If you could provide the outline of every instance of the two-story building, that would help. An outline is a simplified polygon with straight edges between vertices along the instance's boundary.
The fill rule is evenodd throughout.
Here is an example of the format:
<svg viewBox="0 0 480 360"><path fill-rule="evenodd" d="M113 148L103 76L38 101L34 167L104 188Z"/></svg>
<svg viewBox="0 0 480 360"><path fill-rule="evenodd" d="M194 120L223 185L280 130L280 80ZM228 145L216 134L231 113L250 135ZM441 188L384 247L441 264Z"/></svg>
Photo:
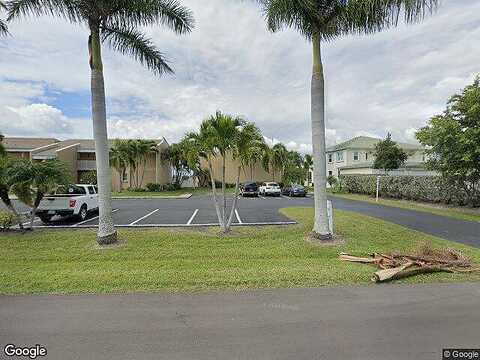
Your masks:
<svg viewBox="0 0 480 360"><path fill-rule="evenodd" d="M89 139L73 139L61 141L56 139L44 138L34 138L4 137L3 144L8 154L12 156L29 159L36 161L41 161L51 159L57 159L65 163L70 170L72 178L79 183L85 173L96 170L96 164L95 145L93 140ZM159 140L155 140L157 144L157 153L149 156L146 163L145 170L142 183L138 185L143 188L149 183L165 184L171 182L172 174L171 166L167 163L161 160L161 153L170 146L165 138ZM114 191L127 188L131 186L133 174L131 174L129 168L122 176L122 180L116 170L112 168L112 187ZM113 140L109 140L110 146L113 146Z"/></svg>
<svg viewBox="0 0 480 360"><path fill-rule="evenodd" d="M383 171L373 167L375 159L375 147L382 139L364 136L360 136L327 148L326 154L327 172L327 176L332 175L336 177L341 175L362 174L383 174ZM407 153L408 158L405 164L399 169L389 172L390 175L436 175L436 173L425 169L425 150L423 146L415 144L396 142Z"/></svg>

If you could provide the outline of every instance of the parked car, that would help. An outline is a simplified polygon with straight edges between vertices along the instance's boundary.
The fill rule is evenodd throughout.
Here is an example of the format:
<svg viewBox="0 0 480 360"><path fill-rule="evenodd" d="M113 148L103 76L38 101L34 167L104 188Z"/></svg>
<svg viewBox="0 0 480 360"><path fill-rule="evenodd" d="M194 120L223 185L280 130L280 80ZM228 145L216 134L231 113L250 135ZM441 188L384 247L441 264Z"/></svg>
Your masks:
<svg viewBox="0 0 480 360"><path fill-rule="evenodd" d="M285 195L292 197L297 196L305 197L307 193L307 191L304 186L298 185L289 185L291 186L287 186L282 189L282 194Z"/></svg>
<svg viewBox="0 0 480 360"><path fill-rule="evenodd" d="M261 185L259 191L261 195L266 196L270 195L275 196L280 196L281 194L281 190L279 185L275 182L266 182Z"/></svg>
<svg viewBox="0 0 480 360"><path fill-rule="evenodd" d="M255 182L246 182L240 185L240 192L242 196L253 196L258 197L259 193L259 189L257 183Z"/></svg>
<svg viewBox="0 0 480 360"><path fill-rule="evenodd" d="M84 221L87 217L89 212L98 210L98 188L94 185L77 184L77 185L62 186L53 194L45 197L40 203L36 213L43 223L49 223L54 216L68 217L69 216L76 216L79 220Z"/></svg>

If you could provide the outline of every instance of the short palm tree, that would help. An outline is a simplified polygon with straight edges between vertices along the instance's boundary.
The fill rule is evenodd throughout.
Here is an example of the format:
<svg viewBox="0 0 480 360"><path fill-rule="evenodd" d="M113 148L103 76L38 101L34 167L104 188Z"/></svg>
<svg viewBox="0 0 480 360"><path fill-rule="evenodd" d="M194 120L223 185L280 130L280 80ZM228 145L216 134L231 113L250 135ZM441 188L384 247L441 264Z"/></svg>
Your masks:
<svg viewBox="0 0 480 360"><path fill-rule="evenodd" d="M9 168L7 172L11 182L13 191L21 201L32 208L30 223L30 228L33 228L33 223L36 215L36 211L45 194L51 192L61 185L67 185L70 181L69 171L63 163L57 160L49 160L42 162L36 162L28 160L23 160L19 161L15 161Z"/></svg>
<svg viewBox="0 0 480 360"><path fill-rule="evenodd" d="M8 35L8 29L7 25L4 21L0 20L0 36L3 36ZM6 6L4 2L2 1L0 1L0 10L5 10L6 8Z"/></svg>
<svg viewBox="0 0 480 360"><path fill-rule="evenodd" d="M252 158L252 153L261 153L262 148L264 145L264 140L260 130L252 123L244 123L238 130L238 132L233 142L232 154L234 159L238 160L239 164L237 169L235 193L229 217L225 227L225 232L229 232L230 230L236 208L239 191L239 187L241 171L251 164Z"/></svg>
<svg viewBox="0 0 480 360"><path fill-rule="evenodd" d="M272 147L265 146L264 148L262 160L262 165L265 171L272 173L272 181L276 181L276 174L283 171L288 152L285 146L281 143L277 143Z"/></svg>
<svg viewBox="0 0 480 360"><path fill-rule="evenodd" d="M117 172L119 176L119 183L120 191L122 191L123 181L124 175L126 171L128 164L128 145L126 141L117 139L114 143L110 151L110 164Z"/></svg>
<svg viewBox="0 0 480 360"><path fill-rule="evenodd" d="M23 229L23 225L20 217L13 203L10 198L10 193L13 184L9 169L14 165L15 160L12 159L6 156L0 156L0 198L9 211L10 211L14 214L16 218L20 228Z"/></svg>
<svg viewBox="0 0 480 360"><path fill-rule="evenodd" d="M399 16L403 14L406 23L414 22L422 19L427 12L431 12L437 5L438 0L259 0L262 4L268 26L271 31L276 32L285 27L290 27L296 29L308 40L312 42L313 48L313 66L311 88L311 112L314 173L315 221L312 235L316 238L322 240L329 240L333 237L328 226L326 180L325 111L324 77L321 53L321 43L333 40L347 34L364 34L373 33L394 26L398 23Z"/></svg>
<svg viewBox="0 0 480 360"><path fill-rule="evenodd" d="M88 40L89 60L91 72L92 114L96 154L98 183L99 189L99 227L97 240L101 245L117 242L117 235L113 222L111 196L111 176L109 162L109 150L107 133L105 95L102 56L102 43L106 42L111 48L123 54L129 55L154 72L159 75L173 72L162 54L153 44L138 28L140 27L161 24L166 26L180 34L190 32L193 25L193 18L191 12L176 0L16 0L12 0L7 3L8 15L8 21L24 15L31 15L35 16L50 15L64 18L73 23L85 24L91 33Z"/></svg>
<svg viewBox="0 0 480 360"><path fill-rule="evenodd" d="M141 167L141 173L139 183L139 187L143 186L144 177L146 168L147 161L151 155L155 155L158 151L156 142L152 140L137 140L138 144L137 146L138 152L138 162Z"/></svg>

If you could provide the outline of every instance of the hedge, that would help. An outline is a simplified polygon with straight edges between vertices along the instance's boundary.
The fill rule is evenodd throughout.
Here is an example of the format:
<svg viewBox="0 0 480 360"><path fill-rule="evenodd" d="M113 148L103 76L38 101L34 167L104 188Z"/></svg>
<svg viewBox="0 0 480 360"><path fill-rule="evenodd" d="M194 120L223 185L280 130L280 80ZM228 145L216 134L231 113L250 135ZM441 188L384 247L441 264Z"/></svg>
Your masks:
<svg viewBox="0 0 480 360"><path fill-rule="evenodd" d="M435 203L440 203L464 206L464 205L475 206L480 206L480 196L469 196L463 188L453 183L449 182L440 176L382 176L380 182L380 196L400 199L411 200ZM376 182L377 177L374 175L346 175L342 177L343 188L346 192L353 193L370 195L374 196L376 193Z"/></svg>

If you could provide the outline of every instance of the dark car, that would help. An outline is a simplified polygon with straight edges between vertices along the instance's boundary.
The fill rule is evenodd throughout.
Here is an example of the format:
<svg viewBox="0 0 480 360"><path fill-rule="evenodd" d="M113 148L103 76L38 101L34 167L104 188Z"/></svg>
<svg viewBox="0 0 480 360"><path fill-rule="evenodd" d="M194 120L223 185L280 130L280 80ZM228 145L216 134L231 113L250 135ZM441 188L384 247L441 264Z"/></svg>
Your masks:
<svg viewBox="0 0 480 360"><path fill-rule="evenodd" d="M242 184L241 183L240 189L242 197L243 196L253 196L257 197L259 194L259 190L258 186L256 182L246 182Z"/></svg>
<svg viewBox="0 0 480 360"><path fill-rule="evenodd" d="M292 186L287 186L282 189L282 194L285 195L293 197L296 196L305 197L307 193L307 191L304 186L298 185L290 185Z"/></svg>

